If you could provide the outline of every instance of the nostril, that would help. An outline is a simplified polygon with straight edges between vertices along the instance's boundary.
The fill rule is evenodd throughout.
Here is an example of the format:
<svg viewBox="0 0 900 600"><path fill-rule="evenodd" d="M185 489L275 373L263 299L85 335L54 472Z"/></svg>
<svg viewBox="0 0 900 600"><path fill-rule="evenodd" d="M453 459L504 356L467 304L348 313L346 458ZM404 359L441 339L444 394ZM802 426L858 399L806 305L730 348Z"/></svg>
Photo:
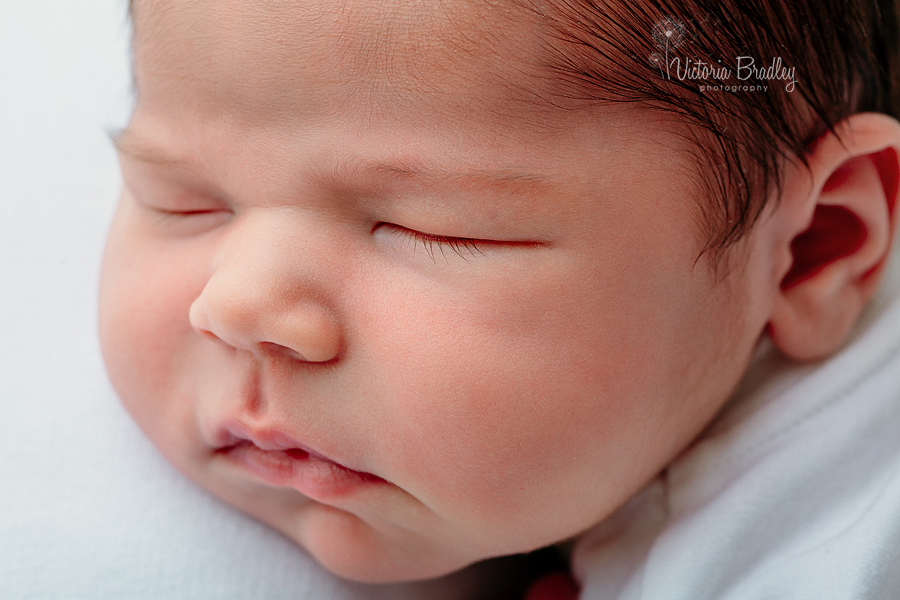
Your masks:
<svg viewBox="0 0 900 600"><path fill-rule="evenodd" d="M272 342L260 342L258 345L263 352L267 354L286 356L287 357L302 361L307 361L307 359L299 353L288 347Z"/></svg>

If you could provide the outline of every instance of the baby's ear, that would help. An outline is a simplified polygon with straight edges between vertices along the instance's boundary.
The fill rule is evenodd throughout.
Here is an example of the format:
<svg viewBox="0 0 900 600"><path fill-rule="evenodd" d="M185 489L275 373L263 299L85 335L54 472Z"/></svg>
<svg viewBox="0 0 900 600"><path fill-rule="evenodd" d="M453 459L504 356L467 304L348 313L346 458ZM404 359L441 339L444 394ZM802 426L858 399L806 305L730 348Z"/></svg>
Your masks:
<svg viewBox="0 0 900 600"><path fill-rule="evenodd" d="M900 123L887 115L860 112L848 118L817 140L808 153L810 171L792 170L785 181L783 203L777 210L786 209L790 229L784 239L792 260L781 282L769 324L771 339L785 355L798 360L813 360L831 354L843 344L862 310L871 298L878 284L896 226L900 151ZM803 186L796 178L806 178ZM813 178L809 188L809 173Z"/></svg>

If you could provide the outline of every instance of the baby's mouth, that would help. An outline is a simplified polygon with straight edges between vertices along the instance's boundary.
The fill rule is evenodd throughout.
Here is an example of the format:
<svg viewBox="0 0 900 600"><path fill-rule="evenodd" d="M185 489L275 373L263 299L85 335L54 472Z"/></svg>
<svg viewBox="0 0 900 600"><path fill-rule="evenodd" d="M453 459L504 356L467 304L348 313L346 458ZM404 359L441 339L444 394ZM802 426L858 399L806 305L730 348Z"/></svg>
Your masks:
<svg viewBox="0 0 900 600"><path fill-rule="evenodd" d="M370 473L353 470L280 435L263 434L245 438L238 436L238 440L218 449L216 453L269 486L291 488L316 501L328 502L351 494L369 486L386 483L382 478Z"/></svg>

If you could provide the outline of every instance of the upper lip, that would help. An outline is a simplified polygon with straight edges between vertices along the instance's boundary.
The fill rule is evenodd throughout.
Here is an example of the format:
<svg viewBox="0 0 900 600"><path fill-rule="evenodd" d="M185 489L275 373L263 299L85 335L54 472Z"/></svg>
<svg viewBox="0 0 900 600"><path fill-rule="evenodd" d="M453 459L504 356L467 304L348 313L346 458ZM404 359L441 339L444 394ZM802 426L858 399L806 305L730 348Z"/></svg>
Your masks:
<svg viewBox="0 0 900 600"><path fill-rule="evenodd" d="M261 449L267 451L277 451L300 450L307 453L312 457L331 462L346 468L351 469L322 453L298 441L278 428L272 427L260 427L252 428L238 421L228 421L222 427L217 440L219 451L227 450L243 443L249 442Z"/></svg>
<svg viewBox="0 0 900 600"><path fill-rule="evenodd" d="M306 453L311 457L332 463L352 471L363 472L312 447L301 442L275 423L269 422L260 422L255 419L248 421L239 415L246 412L248 407L261 403L266 392L266 383L259 370L253 369L240 379L237 407L232 406L232 415L222 415L208 424L214 426L208 430L211 435L207 438L216 452L225 452L240 445L249 443L264 451L282 452L299 450Z"/></svg>

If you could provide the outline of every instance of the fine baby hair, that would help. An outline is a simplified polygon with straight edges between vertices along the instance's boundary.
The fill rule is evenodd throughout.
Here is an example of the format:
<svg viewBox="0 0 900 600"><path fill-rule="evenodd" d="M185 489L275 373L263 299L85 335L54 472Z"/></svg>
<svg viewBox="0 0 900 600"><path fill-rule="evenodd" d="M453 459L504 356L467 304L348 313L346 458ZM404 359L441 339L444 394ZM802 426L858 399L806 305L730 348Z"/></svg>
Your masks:
<svg viewBox="0 0 900 600"><path fill-rule="evenodd" d="M762 427L736 389L750 367L779 352L778 369L803 371L795 361L821 361L844 347L878 286L896 229L900 138L897 9L893 1L599 2L572 0L384 0L132 0L135 110L126 128L114 137L125 185L107 245L100 291L100 336L110 379L137 424L179 470L217 496L283 533L340 576L374 583L436 577L481 560L575 540L574 565L586 598L615 597L612 586L656 555L668 527L682 527L675 497L701 474L742 474L728 456L746 458L778 438L779 411ZM721 446L685 477L673 477L714 439ZM724 562L740 554L740 533L714 556ZM608 568L607 589L597 593L589 576ZM806 424L784 400L784 421ZM684 598L718 597L685 585ZM722 446L723 422L737 432ZM807 464L786 456L776 464ZM771 481L801 481L797 473Z"/></svg>
<svg viewBox="0 0 900 600"><path fill-rule="evenodd" d="M710 203L705 209L709 249L727 245L741 237L754 222L781 174L784 159L803 158L811 142L849 115L859 112L876 112L896 116L900 112L897 9L894 2L827 1L697 2L693 1L631 2L552 1L528 3L547 24L548 72L559 80L558 97L576 103L607 102L638 103L675 117L684 127L678 131L690 141L687 151L695 155L697 170Z"/></svg>

